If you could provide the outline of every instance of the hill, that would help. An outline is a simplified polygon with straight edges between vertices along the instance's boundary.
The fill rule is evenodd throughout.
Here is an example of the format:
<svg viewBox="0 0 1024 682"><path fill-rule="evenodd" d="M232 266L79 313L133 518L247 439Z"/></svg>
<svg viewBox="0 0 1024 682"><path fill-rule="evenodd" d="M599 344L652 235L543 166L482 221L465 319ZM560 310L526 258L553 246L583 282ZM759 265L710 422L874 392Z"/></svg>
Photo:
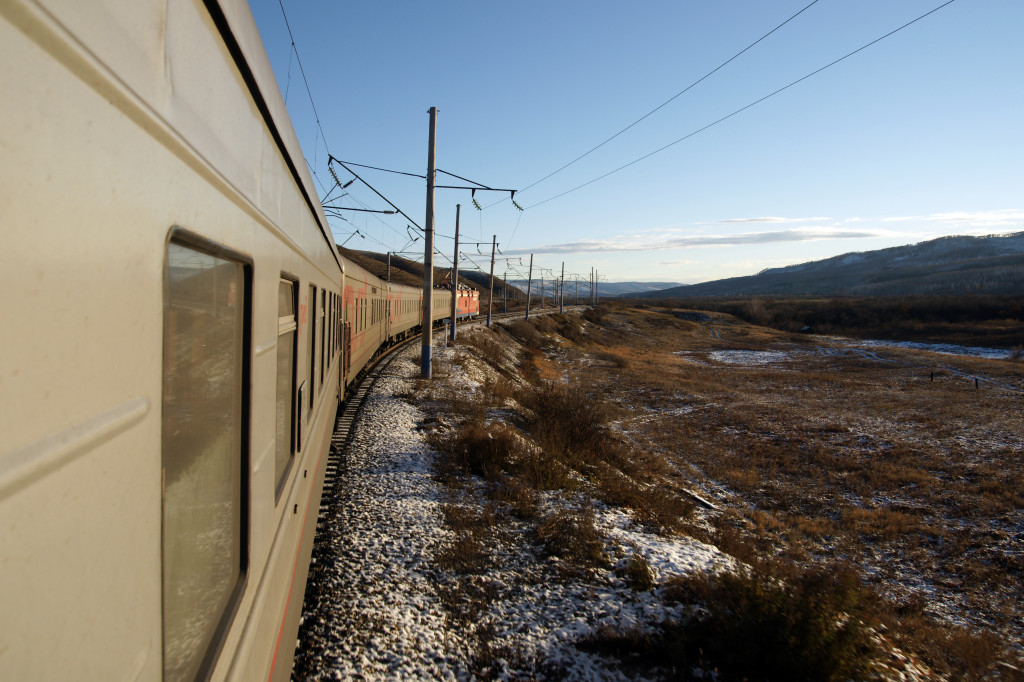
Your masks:
<svg viewBox="0 0 1024 682"><path fill-rule="evenodd" d="M963 236L944 237L912 245L865 252L854 252L823 260L785 267L768 269L752 276L738 277L672 288L654 292L629 294L634 297L674 298L679 297L768 295L780 296L835 295L883 295L1024 294L1024 232L1012 234L979 237Z"/></svg>
<svg viewBox="0 0 1024 682"><path fill-rule="evenodd" d="M666 289L685 286L677 282L645 282L630 281L626 282L599 282L598 290L600 297L629 297L649 295ZM586 299L591 287L589 281L581 280L577 281L566 277L566 294L567 300L574 299L578 290L581 300ZM527 290L527 280L523 279L509 280L509 285L517 287L523 291ZM549 278L545 283L545 292L549 298L551 295L551 282ZM538 278L533 285L534 294L539 295L540 279Z"/></svg>
<svg viewBox="0 0 1024 682"><path fill-rule="evenodd" d="M411 286L422 286L423 282L424 267L422 263L392 255L390 261L390 281ZM388 279L388 255L374 252L351 250L339 246L338 250L343 256L381 279ZM459 272L460 286L469 286L481 292L481 301L485 301L489 290L489 275L475 272ZM451 269L434 266L434 280L435 286L445 285L450 281ZM494 296L496 301L503 299L503 284L501 278L496 276L494 280ZM523 298L520 291L510 281L507 294L510 300Z"/></svg>

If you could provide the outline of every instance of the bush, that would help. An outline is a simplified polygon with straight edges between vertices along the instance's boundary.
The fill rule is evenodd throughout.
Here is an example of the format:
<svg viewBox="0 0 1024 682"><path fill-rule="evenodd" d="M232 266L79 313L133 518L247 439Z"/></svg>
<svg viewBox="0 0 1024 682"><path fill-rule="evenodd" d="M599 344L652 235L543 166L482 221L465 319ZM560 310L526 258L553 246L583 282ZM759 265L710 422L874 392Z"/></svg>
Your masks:
<svg viewBox="0 0 1024 682"><path fill-rule="evenodd" d="M508 332L517 340L524 345L535 348L540 346L542 338L536 327L529 322L523 319L517 319L507 326Z"/></svg>
<svg viewBox="0 0 1024 682"><path fill-rule="evenodd" d="M854 575L844 570L815 569L784 582L767 575L736 573L704 574L674 578L661 592L664 599L702 605L689 621L672 621L642 626L620 633L606 628L578 646L582 649L639 662L646 671L664 674L667 670L684 679L697 668L695 678L713 671L717 680L834 680L863 679L869 674L875 651L869 631L860 623L862 592Z"/></svg>
<svg viewBox="0 0 1024 682"><path fill-rule="evenodd" d="M644 591L653 588L655 584L653 572L648 562L644 556L639 554L632 554L625 562L621 570L622 576L632 589L638 591Z"/></svg>
<svg viewBox="0 0 1024 682"><path fill-rule="evenodd" d="M466 423L461 428L458 434L447 448L451 465L459 469L492 481L498 479L504 471L508 469L510 461L516 458L522 449L515 433L512 429L500 424L488 425L476 423Z"/></svg>
<svg viewBox="0 0 1024 682"><path fill-rule="evenodd" d="M492 367L501 370L504 363L504 351L501 343L495 338L495 334L489 330L480 328L462 334L459 341L478 350L478 356Z"/></svg>
<svg viewBox="0 0 1024 682"><path fill-rule="evenodd" d="M703 574L678 578L673 581L674 597L704 604L699 614L687 623L666 625L663 640L666 656L683 656L691 666L702 657L729 679L770 680L839 680L862 678L869 668L875 650L869 633L862 622L866 612L866 594L855 574L847 568L818 567L781 580L770 574L758 574L754 572Z"/></svg>
<svg viewBox="0 0 1024 682"><path fill-rule="evenodd" d="M573 459L579 459L602 450L611 436L605 426L609 416L607 409L601 402L587 395L578 387L573 387L546 381L536 388L531 387L521 392L517 401L530 412L524 418L526 430L533 435L544 448L556 455L568 455Z"/></svg>
<svg viewBox="0 0 1024 682"><path fill-rule="evenodd" d="M537 528L537 533L550 554L557 556L565 561L564 568L570 572L605 566L608 562L603 550L603 541L595 526L595 517L592 505L588 500L576 508L563 507L542 519Z"/></svg>

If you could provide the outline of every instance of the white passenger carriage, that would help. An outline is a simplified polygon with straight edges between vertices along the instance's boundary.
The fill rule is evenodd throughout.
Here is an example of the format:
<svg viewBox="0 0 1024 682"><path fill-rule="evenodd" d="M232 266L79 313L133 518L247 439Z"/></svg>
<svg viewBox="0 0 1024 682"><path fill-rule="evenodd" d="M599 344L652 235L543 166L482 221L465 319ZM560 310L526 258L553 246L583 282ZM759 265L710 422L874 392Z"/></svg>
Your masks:
<svg viewBox="0 0 1024 682"><path fill-rule="evenodd" d="M389 284L339 257L247 5L241 0L190 2L155 0L0 0L0 217L0 287L3 315L0 335L0 680L260 680L289 678L334 416L346 387L381 350L421 330L423 296L418 288ZM451 291L433 291L433 323L450 316ZM475 291L459 303L459 318L477 314L480 298Z"/></svg>
<svg viewBox="0 0 1024 682"><path fill-rule="evenodd" d="M341 288L343 269L248 8L244 2L2 0L0 4L0 285L3 313L0 338L0 680L287 679L290 669L325 461L340 392L342 359Z"/></svg>
<svg viewBox="0 0 1024 682"><path fill-rule="evenodd" d="M382 346L387 338L386 311L387 297L386 284L364 269L347 261L344 280L343 297L346 313L346 346L350 351L346 365L345 380L347 384L351 384Z"/></svg>

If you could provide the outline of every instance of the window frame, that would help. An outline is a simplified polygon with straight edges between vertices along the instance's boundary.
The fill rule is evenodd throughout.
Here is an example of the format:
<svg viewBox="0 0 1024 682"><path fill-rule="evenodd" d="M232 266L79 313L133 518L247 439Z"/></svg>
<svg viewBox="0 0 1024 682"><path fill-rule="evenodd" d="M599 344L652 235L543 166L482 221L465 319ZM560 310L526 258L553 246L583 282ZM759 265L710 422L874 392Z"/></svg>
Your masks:
<svg viewBox="0 0 1024 682"><path fill-rule="evenodd" d="M313 408L315 404L315 397L318 393L316 385L316 363L317 359L316 344L316 312L317 288L315 284L309 283L307 287L307 316L309 321L307 327L309 338L308 354L309 360L309 395L307 415L307 422L312 415Z"/></svg>
<svg viewBox="0 0 1024 682"><path fill-rule="evenodd" d="M241 320L239 415L239 459L238 463L239 501L239 563L234 585L230 589L227 600L200 661L197 678L208 680L223 649L242 602L250 578L251 568L251 520L252 516L251 473L252 376L253 360L253 291L255 275L254 261L252 257L175 224L168 232L163 250L162 335L161 386L166 381L167 327L167 312L170 308L169 248L174 244L241 266L242 291L237 293L242 299ZM163 424L161 420L161 461L160 536L161 558L160 602L161 614L160 637L161 659L166 657L166 586L164 576L166 569L166 535ZM167 674L162 663L162 674Z"/></svg>
<svg viewBox="0 0 1024 682"><path fill-rule="evenodd" d="M278 284L279 290L282 283L290 284L293 310L291 322L285 325L287 329L282 327L283 318L278 309L278 323L277 344L280 344L282 335L289 333L293 334L291 369L291 387L289 421L290 425L289 442L289 462L280 473L276 468L276 446L275 451L275 505L279 501L294 464L300 446L299 427L301 413L298 388L299 378L298 365L300 340L299 329L299 279L283 271L279 277ZM275 390L275 414L277 407ZM275 427L275 439L278 434Z"/></svg>

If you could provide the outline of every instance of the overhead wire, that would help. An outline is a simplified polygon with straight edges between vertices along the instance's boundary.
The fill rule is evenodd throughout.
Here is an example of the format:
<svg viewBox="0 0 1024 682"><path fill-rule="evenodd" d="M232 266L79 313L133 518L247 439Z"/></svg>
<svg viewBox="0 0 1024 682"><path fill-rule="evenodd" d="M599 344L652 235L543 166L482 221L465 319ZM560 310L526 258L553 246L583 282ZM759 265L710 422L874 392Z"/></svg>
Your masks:
<svg viewBox="0 0 1024 682"><path fill-rule="evenodd" d="M531 209L569 194L621 171L717 125L755 106L812 77L918 22L956 1L948 0L942 4L876 39L762 97L678 139L604 174L554 196L528 206L527 209Z"/></svg>
<svg viewBox="0 0 1024 682"><path fill-rule="evenodd" d="M799 16L820 0L814 0L797 12L725 61L656 107L603 141L551 173L523 188L520 192L524 192L568 168L629 130L669 104L732 62Z"/></svg>
<svg viewBox="0 0 1024 682"><path fill-rule="evenodd" d="M340 165L359 180L381 198L422 232L425 230L417 224L418 223L402 211L392 202L364 179L350 169L346 163L329 154L328 163L335 162Z"/></svg>
<svg viewBox="0 0 1024 682"><path fill-rule="evenodd" d="M310 101L317 127L320 135L324 141L325 147L329 149L328 143L322 127L319 115L316 109L310 86L301 61L301 57L298 52L295 41L286 12L284 7L283 0L277 0L279 4L294 54ZM316 142L314 142L314 154L316 154ZM314 168L313 172L315 177L316 172Z"/></svg>

